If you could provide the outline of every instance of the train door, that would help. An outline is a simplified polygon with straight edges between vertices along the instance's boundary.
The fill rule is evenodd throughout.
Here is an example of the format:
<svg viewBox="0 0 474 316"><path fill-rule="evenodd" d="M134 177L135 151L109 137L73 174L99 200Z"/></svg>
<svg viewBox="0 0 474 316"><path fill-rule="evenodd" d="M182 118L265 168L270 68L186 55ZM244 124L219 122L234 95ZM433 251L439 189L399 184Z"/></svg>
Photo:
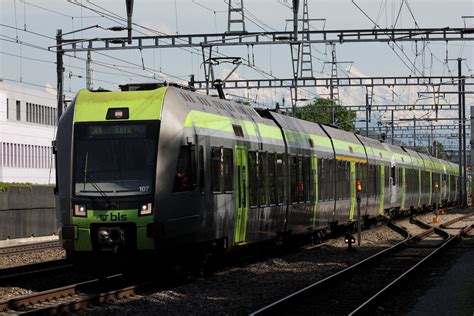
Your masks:
<svg viewBox="0 0 474 316"><path fill-rule="evenodd" d="M401 182L402 193L401 208L402 210L405 209L406 195L406 169L405 167L401 167L400 171L401 173Z"/></svg>
<svg viewBox="0 0 474 316"><path fill-rule="evenodd" d="M310 188L313 192L309 195L313 197L312 199L314 204L313 206L311 220L311 226L315 227L316 225L317 214L318 206L318 202L319 198L318 193L318 164L317 155L312 153L311 158L311 174L310 181L312 181L311 185L310 183Z"/></svg>
<svg viewBox="0 0 474 316"><path fill-rule="evenodd" d="M349 215L351 221L354 220L355 211L356 205L356 185L355 187L356 179L356 163L351 161L350 164L350 192L350 217Z"/></svg>
<svg viewBox="0 0 474 316"><path fill-rule="evenodd" d="M380 197L379 210L378 210L380 215L383 215L385 204L384 206L385 198L385 167L386 166L382 165L380 167Z"/></svg>
<svg viewBox="0 0 474 316"><path fill-rule="evenodd" d="M391 170L390 185L391 189L390 192L391 196L390 201L391 206L393 207L394 203L395 205L397 201L397 187L396 178L397 180L396 171L396 167L392 162Z"/></svg>
<svg viewBox="0 0 474 316"><path fill-rule="evenodd" d="M245 243L246 239L246 235L248 218L248 173L247 150L246 146L235 146L235 166L237 174L236 179L235 187L236 195L236 208L237 212L234 233L234 243L239 244Z"/></svg>

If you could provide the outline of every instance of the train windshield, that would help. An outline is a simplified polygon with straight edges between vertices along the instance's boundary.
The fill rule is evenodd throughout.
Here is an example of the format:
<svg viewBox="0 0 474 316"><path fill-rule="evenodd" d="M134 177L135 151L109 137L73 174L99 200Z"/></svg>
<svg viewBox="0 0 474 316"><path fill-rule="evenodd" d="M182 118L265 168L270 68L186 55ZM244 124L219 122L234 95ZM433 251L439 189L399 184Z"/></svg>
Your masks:
<svg viewBox="0 0 474 316"><path fill-rule="evenodd" d="M159 122L155 121L145 122L83 123L74 125L74 188L76 196L95 196L99 197L141 195L153 193L155 175L159 126Z"/></svg>

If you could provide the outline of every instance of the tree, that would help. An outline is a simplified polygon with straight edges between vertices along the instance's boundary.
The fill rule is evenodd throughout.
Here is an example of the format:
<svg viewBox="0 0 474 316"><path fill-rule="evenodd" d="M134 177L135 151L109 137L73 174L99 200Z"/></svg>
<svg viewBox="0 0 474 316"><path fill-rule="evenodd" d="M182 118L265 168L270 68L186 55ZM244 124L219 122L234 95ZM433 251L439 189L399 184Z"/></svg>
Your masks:
<svg viewBox="0 0 474 316"><path fill-rule="evenodd" d="M331 109L331 104L330 100L326 99L316 99L311 103L297 108L297 117L304 120L330 125L332 124ZM335 104L334 109L335 125L339 128L344 130L353 132L355 129L355 123L356 113L348 110L342 106Z"/></svg>
<svg viewBox="0 0 474 316"><path fill-rule="evenodd" d="M432 146L432 155L439 158L443 159L447 159L447 157L445 149L443 144L438 141L434 140Z"/></svg>

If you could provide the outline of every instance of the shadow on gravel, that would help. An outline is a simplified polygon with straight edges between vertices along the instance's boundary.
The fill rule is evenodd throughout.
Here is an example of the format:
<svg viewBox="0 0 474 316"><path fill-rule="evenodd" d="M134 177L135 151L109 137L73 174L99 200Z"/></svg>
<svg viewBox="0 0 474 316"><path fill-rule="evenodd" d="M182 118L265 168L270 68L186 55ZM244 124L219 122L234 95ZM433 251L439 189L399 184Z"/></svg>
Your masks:
<svg viewBox="0 0 474 316"><path fill-rule="evenodd" d="M187 284L156 292L151 291L142 297L120 302L106 306L95 307L87 311L80 312L79 315L154 314L162 314L181 315L196 314L213 315L218 314L223 315L248 314L274 301L351 265L381 250L386 247L362 247L348 251L342 241L339 246L322 245L313 249L304 249L298 252L237 268L231 268L207 278L193 279ZM393 244L400 240L392 240Z"/></svg>

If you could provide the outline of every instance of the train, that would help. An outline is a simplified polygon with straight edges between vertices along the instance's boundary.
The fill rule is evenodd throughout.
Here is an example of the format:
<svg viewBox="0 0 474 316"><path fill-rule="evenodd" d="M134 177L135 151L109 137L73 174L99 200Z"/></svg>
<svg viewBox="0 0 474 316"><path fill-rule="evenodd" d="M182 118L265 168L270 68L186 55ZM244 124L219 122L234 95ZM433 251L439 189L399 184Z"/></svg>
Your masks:
<svg viewBox="0 0 474 316"><path fill-rule="evenodd" d="M458 203L458 165L406 148L390 144L322 124L306 121L267 109L260 109L170 85L152 87L131 85L120 92L80 90L60 119L54 148L56 167L56 211L62 245L70 258L90 258L99 255L132 257L139 254L161 254L199 249L210 253L223 252L266 241L277 241L299 235L318 237L333 231L353 226L356 219L356 180L361 184L361 213L364 224L394 213L412 212Z"/></svg>

